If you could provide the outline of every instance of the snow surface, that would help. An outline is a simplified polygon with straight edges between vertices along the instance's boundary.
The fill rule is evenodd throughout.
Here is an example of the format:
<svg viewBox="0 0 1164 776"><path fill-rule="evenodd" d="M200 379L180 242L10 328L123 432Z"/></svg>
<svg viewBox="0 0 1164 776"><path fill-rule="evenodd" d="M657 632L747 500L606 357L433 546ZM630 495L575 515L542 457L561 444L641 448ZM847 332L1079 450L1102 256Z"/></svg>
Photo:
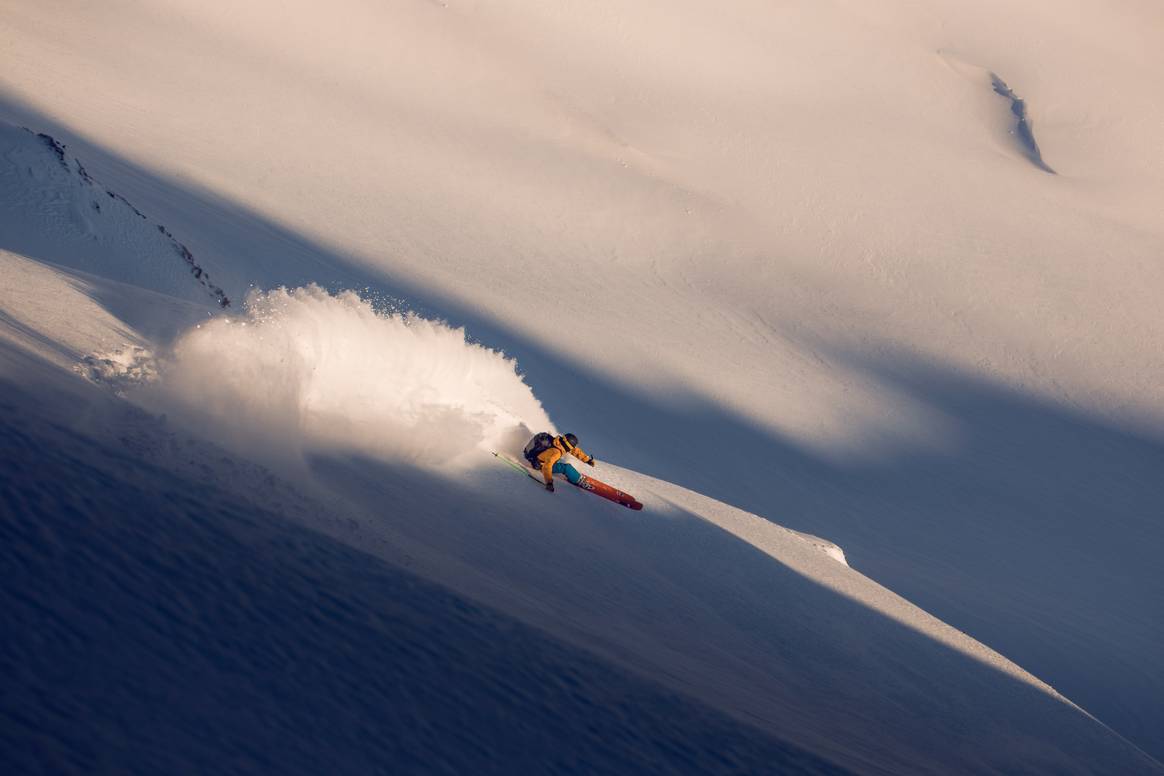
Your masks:
<svg viewBox="0 0 1164 776"><path fill-rule="evenodd" d="M1155 3L961 3L515 4L206 4L5 2L0 75L2 345L12 482L8 586L20 643L31 650L38 630L93 605L81 587L36 584L71 562L32 564L56 545L28 521L64 534L66 516L87 520L126 552L116 559L77 544L76 573L108 576L118 561L154 592L173 570L152 563L146 525L113 518L178 493L177 526L200 499L216 498L211 535L253 512L267 534L305 537L278 573L334 598L311 622L274 629L344 653L352 632L326 635L328 621L377 610L340 559L331 583L305 573L314 553L364 553L379 575L436 584L402 603L446 623L435 664L463 655L455 614L467 597L488 622L521 621L534 668L504 696L512 649L478 679L448 682L450 697L481 711L521 696L525 723L579 758L599 744L546 714L563 702L541 694L567 654L620 678L607 685L681 694L693 715L605 750L628 770L748 770L775 751L810 769L813 754L852 771L1157 772L1164 752L1164 610L1160 318L1164 147L1159 146L1162 14ZM67 751L73 765L131 762L149 736L139 732L103 748L66 719L121 725L78 683L12 648L6 670L21 680L14 704L65 692L73 712L5 707L6 731L43 731L43 748L4 744L27 764ZM548 497L497 466L485 448L519 439L523 427L573 429L601 462L596 473L647 504L639 517L568 490ZM191 617L205 617L198 649L229 656L246 650L213 624L247 616L253 569L182 577ZM150 594L111 600L107 617L141 624L124 630L145 677L132 707L148 717L172 682ZM220 761L234 750L206 728L218 705L195 700L165 717L170 764ZM476 722L431 737L453 769L504 765L495 728ZM239 770L280 769L263 753L303 732L307 716L268 728ZM1047 172L1034 163L999 80L1020 98ZM288 708L296 685L256 683L256 709ZM640 694L629 718L659 724L671 702ZM706 713L736 746L712 734L679 751ZM108 652L87 675L106 683L125 670ZM70 666L99 633L82 629L59 665ZM401 699L383 685L358 725ZM541 769L605 769L598 762L537 760ZM364 683L372 666L356 659L335 670ZM301 697L336 690L322 681L303 684ZM413 695L420 717L446 708ZM209 563L220 544L193 542ZM63 490L49 472L77 472Z"/></svg>
<svg viewBox="0 0 1164 776"><path fill-rule="evenodd" d="M392 454L302 436L305 469L296 471L280 449L267 454L275 470L244 461L103 389L100 374L69 372L18 345L4 344L4 469L8 474L4 548L6 641L5 760L18 772L74 770L317 772L321 763L351 773L388 761L407 771L760 771L1041 770L1095 772L1111 765L1147 771L1149 760L1037 679L837 561L835 547L677 487L601 463L601 476L640 495L647 508L635 515L568 488L553 498L485 459L470 476L399 466ZM60 291L52 281L23 287L33 302ZM415 575L452 586L460 595L420 582Z"/></svg>

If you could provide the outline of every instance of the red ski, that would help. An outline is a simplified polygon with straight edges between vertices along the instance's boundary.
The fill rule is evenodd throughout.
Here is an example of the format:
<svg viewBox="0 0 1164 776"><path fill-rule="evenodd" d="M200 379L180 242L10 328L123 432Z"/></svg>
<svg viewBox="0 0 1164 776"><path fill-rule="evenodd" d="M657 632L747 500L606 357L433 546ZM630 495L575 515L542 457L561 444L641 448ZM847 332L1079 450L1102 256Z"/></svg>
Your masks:
<svg viewBox="0 0 1164 776"><path fill-rule="evenodd" d="M644 506L632 496L607 484L585 475L581 475L581 480L576 486L633 510L641 510Z"/></svg>
<svg viewBox="0 0 1164 776"><path fill-rule="evenodd" d="M636 511L641 510L644 506L632 496L592 477L581 475L580 481L576 487L589 492ZM512 468L526 475L532 480L543 485L543 480L527 467L521 465L507 455L493 451L493 455L504 462Z"/></svg>

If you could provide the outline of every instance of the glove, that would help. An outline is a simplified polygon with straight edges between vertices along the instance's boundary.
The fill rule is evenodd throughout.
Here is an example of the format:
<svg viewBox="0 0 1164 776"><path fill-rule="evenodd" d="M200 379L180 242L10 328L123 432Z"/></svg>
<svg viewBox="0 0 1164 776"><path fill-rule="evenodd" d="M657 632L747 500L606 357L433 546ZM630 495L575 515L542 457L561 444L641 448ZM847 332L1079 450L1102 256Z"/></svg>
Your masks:
<svg viewBox="0 0 1164 776"><path fill-rule="evenodd" d="M585 462L589 465L589 466L594 467L596 463L596 458L592 456L588 461Z"/></svg>
<svg viewBox="0 0 1164 776"><path fill-rule="evenodd" d="M549 482L545 484L545 489L549 492L553 493L555 489L554 488L554 484L553 482Z"/></svg>

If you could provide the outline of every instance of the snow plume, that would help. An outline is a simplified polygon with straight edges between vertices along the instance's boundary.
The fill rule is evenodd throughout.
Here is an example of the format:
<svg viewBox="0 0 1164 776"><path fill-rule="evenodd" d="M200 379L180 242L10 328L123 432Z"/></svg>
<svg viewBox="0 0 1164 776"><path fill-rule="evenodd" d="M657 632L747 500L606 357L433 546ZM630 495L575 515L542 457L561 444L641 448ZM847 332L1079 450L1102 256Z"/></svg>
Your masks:
<svg viewBox="0 0 1164 776"><path fill-rule="evenodd" d="M151 392L166 411L197 424L222 441L250 452L294 458L309 450L346 450L394 461L424 465L453 463L475 448L510 444L530 428L550 428L549 420L537 399L516 371L516 363L499 352L467 341L465 331L411 314L381 314L352 291L333 295L315 285L305 288L250 293L241 317L218 317L181 335L161 368L162 378Z"/></svg>

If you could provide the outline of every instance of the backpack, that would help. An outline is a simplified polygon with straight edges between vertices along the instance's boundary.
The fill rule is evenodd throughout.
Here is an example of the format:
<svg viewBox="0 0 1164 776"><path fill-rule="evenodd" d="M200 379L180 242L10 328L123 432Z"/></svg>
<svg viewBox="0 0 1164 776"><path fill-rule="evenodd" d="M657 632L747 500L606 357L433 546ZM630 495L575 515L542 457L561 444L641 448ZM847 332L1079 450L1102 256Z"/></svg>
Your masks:
<svg viewBox="0 0 1164 776"><path fill-rule="evenodd" d="M542 432L535 435L525 447L523 451L523 455L532 468L539 468L538 456L553 445L554 438L550 433Z"/></svg>

